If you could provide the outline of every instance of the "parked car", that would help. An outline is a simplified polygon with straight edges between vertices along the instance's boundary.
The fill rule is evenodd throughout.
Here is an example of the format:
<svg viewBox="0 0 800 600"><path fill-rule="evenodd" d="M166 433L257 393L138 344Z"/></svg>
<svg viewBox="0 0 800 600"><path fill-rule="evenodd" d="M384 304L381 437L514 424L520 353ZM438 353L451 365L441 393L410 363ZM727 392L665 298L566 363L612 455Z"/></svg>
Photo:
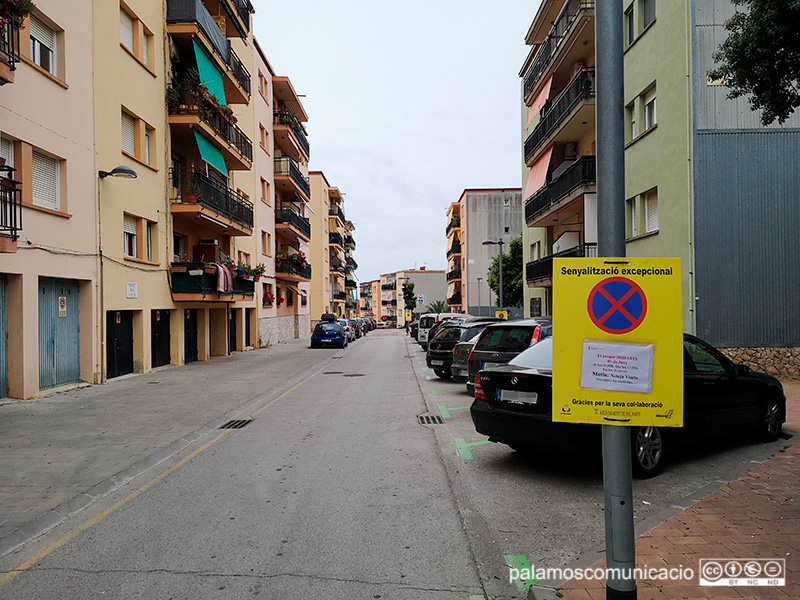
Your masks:
<svg viewBox="0 0 800 600"><path fill-rule="evenodd" d="M338 322L342 327L346 334L348 338L348 342L351 342L355 340L355 332L353 328L347 319L339 319Z"/></svg>
<svg viewBox="0 0 800 600"><path fill-rule="evenodd" d="M377 323L377 329L388 329L391 327L389 323L385 321L382 321Z"/></svg>
<svg viewBox="0 0 800 600"><path fill-rule="evenodd" d="M552 335L552 320L549 316L513 321L505 321L487 326L476 343L469 357L469 366L467 388L471 395L474 391L474 381L478 371L484 368L488 364L507 362L526 349L540 340Z"/></svg>
<svg viewBox="0 0 800 600"><path fill-rule="evenodd" d="M469 368L468 363L469 356L481 333L479 333L469 340L457 343L453 349L452 355L453 359L451 370L453 381L459 383L464 383L468 381L468 372Z"/></svg>
<svg viewBox="0 0 800 600"><path fill-rule="evenodd" d="M428 340L430 341L442 327L450 325L471 323L480 321L486 324L494 322L506 321L506 319L494 317L481 317L464 314L452 314L449 316L444 316L436 323L432 326L428 332Z"/></svg>
<svg viewBox="0 0 800 600"><path fill-rule="evenodd" d="M469 320L461 322L444 320L429 332L429 346L426 355L427 366L432 369L439 378L446 379L452 377L451 368L454 359L453 350L457 344L477 336L488 325L494 321Z"/></svg>
<svg viewBox="0 0 800 600"><path fill-rule="evenodd" d="M317 324L312 332L310 345L312 349L326 346L330 346L344 348L347 346L349 341L346 333L339 322L335 321L324 321Z"/></svg>
<svg viewBox="0 0 800 600"><path fill-rule="evenodd" d="M412 337L416 340L417 340L418 334L418 325L419 321L418 319L411 322L409 328L409 332L411 336Z"/></svg>
<svg viewBox="0 0 800 600"><path fill-rule="evenodd" d="M347 319L347 320L351 327L354 333L354 338L357 339L361 337L362 333L360 323L355 319Z"/></svg>
<svg viewBox="0 0 800 600"><path fill-rule="evenodd" d="M424 350L427 350L427 346L429 330L437 323L444 318L453 318L459 316L467 317L459 313L426 313L421 315L418 324L418 333L417 342L421 345Z"/></svg>
<svg viewBox="0 0 800 600"><path fill-rule="evenodd" d="M679 446L707 440L720 435L736 432L756 432L765 441L775 441L780 434L786 413L786 400L781 383L773 377L733 363L709 344L691 335L684 334L684 426L680 428L630 427L632 439L632 463L634 475L643 479L657 474L670 452ZM493 440L522 451L544 446L601 451L601 425L593 425L552 422L552 337L542 341L520 354L506 365L494 366L481 370L478 374L471 414L477 431Z"/></svg>

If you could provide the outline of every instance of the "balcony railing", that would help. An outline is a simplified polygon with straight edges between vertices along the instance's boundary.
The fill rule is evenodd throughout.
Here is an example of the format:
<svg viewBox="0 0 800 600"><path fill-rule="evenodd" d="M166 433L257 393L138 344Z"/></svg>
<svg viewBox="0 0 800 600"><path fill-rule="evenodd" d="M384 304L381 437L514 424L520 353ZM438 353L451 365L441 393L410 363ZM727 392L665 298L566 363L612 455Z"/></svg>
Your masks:
<svg viewBox="0 0 800 600"><path fill-rule="evenodd" d="M12 72L16 68L16 64L20 59L20 28L21 24L18 18L0 9L0 22L6 21L4 32L0 33L0 62L6 63Z"/></svg>
<svg viewBox="0 0 800 600"><path fill-rule="evenodd" d="M450 305L460 305L462 302L462 295L459 293L457 293L447 299L447 303Z"/></svg>
<svg viewBox="0 0 800 600"><path fill-rule="evenodd" d="M343 292L333 292L332 296L334 300L338 300L345 301L347 297L347 293L342 291Z"/></svg>
<svg viewBox="0 0 800 600"><path fill-rule="evenodd" d="M338 216L342 223L346 222L344 211L337 205L331 205L329 208L329 216Z"/></svg>
<svg viewBox="0 0 800 600"><path fill-rule="evenodd" d="M296 161L289 157L284 156L274 158L274 174L288 176L293 180L309 199L311 196L309 180L302 172Z"/></svg>
<svg viewBox="0 0 800 600"><path fill-rule="evenodd" d="M558 178L535 192L525 203L525 216L526 222L530 222L547 210L561 199L580 187L596 184L596 156L584 156L579 159L562 173Z"/></svg>
<svg viewBox="0 0 800 600"><path fill-rule="evenodd" d="M253 204L240 193L229 188L224 184L208 176L204 170L191 168L183 169L170 168L169 173L173 188L177 189L179 193L173 202L183 204L200 204L209 208L237 223L249 229L253 229Z"/></svg>
<svg viewBox="0 0 800 600"><path fill-rule="evenodd" d="M524 78L524 96L526 101L535 88L537 83L553 55L557 52L572 24L581 10L594 8L595 0L568 0L562 10L536 54Z"/></svg>
<svg viewBox="0 0 800 600"><path fill-rule="evenodd" d="M252 10L252 6L249 0L232 0L237 12L239 15L248 31L250 27L250 14Z"/></svg>
<svg viewBox="0 0 800 600"><path fill-rule="evenodd" d="M530 283L538 280L551 279L553 274L553 258L574 257L597 257L597 245L593 243L588 243L574 247L526 264L526 281Z"/></svg>
<svg viewBox="0 0 800 600"><path fill-rule="evenodd" d="M310 238L311 232L310 220L303 217L291 210L287 209L276 209L275 214L275 220L276 224L286 224L294 226L306 236Z"/></svg>
<svg viewBox="0 0 800 600"><path fill-rule="evenodd" d="M18 237L18 233L22 228L22 206L20 182L13 180L14 168L7 166L2 166L0 169L0 233L11 236L12 240L16 241Z"/></svg>
<svg viewBox="0 0 800 600"><path fill-rule="evenodd" d="M276 273L281 273L292 274L307 279L311 279L311 265L307 264L302 266L296 264L291 260L276 260L275 265Z"/></svg>
<svg viewBox="0 0 800 600"><path fill-rule="evenodd" d="M251 91L251 77L245 66L232 49L230 43L203 4L201 0L167 0L167 24L182 23L192 23L197 25L215 49L242 88L250 95Z"/></svg>
<svg viewBox="0 0 800 600"><path fill-rule="evenodd" d="M450 231L457 228L460 228L461 224L460 218L453 218L449 223L446 229L446 236L449 235Z"/></svg>
<svg viewBox="0 0 800 600"><path fill-rule="evenodd" d="M344 241L342 235L338 233L331 232L329 235L329 244L335 244L344 247Z"/></svg>
<svg viewBox="0 0 800 600"><path fill-rule="evenodd" d="M381 289L382 291L395 290L396 288L396 284L392 283L393 284L383 284L381 285Z"/></svg>
<svg viewBox="0 0 800 600"><path fill-rule="evenodd" d="M456 254L460 254L461 252L461 244L453 244L451 248L447 253L447 257L448 259L452 256Z"/></svg>
<svg viewBox="0 0 800 600"><path fill-rule="evenodd" d="M452 281L452 280L461 278L461 270L459 269L455 269L447 273L446 277L447 281Z"/></svg>
<svg viewBox="0 0 800 600"><path fill-rule="evenodd" d="M356 245L356 243L353 237L349 235L346 235L344 239L345 239L345 245L352 248L353 249L355 249Z"/></svg>
<svg viewBox="0 0 800 600"><path fill-rule="evenodd" d="M346 278L345 281L345 288L351 288L355 289L357 286L356 282L354 280Z"/></svg>
<svg viewBox="0 0 800 600"><path fill-rule="evenodd" d="M203 97L198 99L192 99L192 101L199 101L201 105L188 108L181 108L181 105L170 105L169 114L197 114L200 119L207 124L230 145L235 147L241 155L245 157L252 163L253 157L253 146L251 141L238 126L228 120L221 112L221 108L208 98Z"/></svg>
<svg viewBox="0 0 800 600"><path fill-rule="evenodd" d="M236 294L243 294L246 296L253 296L255 285L252 280L244 279L235 276L232 281L232 291L224 292L218 292L218 277L217 273L208 273L203 269L202 273L198 275L190 275L189 272L174 272L170 274L170 285L172 293L185 294L202 294L210 296L214 299L222 298Z"/></svg>
<svg viewBox="0 0 800 600"><path fill-rule="evenodd" d="M358 264L356 262L352 257L348 257L346 260L346 266L352 269L356 269L358 268Z"/></svg>
<svg viewBox="0 0 800 600"><path fill-rule="evenodd" d="M542 117L539 123L525 141L525 158L526 162L533 156L535 151L561 124L577 105L595 96L594 69L586 69L578 72L564 89L555 97L549 110Z"/></svg>
<svg viewBox="0 0 800 600"><path fill-rule="evenodd" d="M282 109L274 112L274 125L285 125L291 128L300 145L307 157L310 157L310 146L303 127L294 113L287 109Z"/></svg>

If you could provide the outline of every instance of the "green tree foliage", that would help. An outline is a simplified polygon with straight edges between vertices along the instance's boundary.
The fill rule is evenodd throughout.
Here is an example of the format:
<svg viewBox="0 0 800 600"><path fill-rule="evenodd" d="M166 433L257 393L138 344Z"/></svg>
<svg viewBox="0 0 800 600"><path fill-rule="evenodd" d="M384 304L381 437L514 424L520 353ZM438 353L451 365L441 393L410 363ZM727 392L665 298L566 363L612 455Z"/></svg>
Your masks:
<svg viewBox="0 0 800 600"><path fill-rule="evenodd" d="M729 88L728 98L737 98L751 93L750 103L753 108L762 112L761 123L767 126L776 120L780 123L785 122L800 103L800 0L731 0L735 5L747 7L744 12L738 12L725 23L725 29L731 33L712 56L718 66L707 74L710 78L723 81L725 86Z"/></svg>
<svg viewBox="0 0 800 600"><path fill-rule="evenodd" d="M426 307L426 312L441 313L447 313L451 312L451 308L445 301L441 300L436 301L431 303Z"/></svg>
<svg viewBox="0 0 800 600"><path fill-rule="evenodd" d="M522 307L523 303L524 268L522 235L508 243L509 252L503 254L503 302L506 307ZM495 303L499 306L499 256L495 256L488 273L488 285L498 298Z"/></svg>
<svg viewBox="0 0 800 600"><path fill-rule="evenodd" d="M411 310L413 311L416 307L416 297L414 292L415 286L414 281L407 281L402 284L402 290L405 307L406 310Z"/></svg>

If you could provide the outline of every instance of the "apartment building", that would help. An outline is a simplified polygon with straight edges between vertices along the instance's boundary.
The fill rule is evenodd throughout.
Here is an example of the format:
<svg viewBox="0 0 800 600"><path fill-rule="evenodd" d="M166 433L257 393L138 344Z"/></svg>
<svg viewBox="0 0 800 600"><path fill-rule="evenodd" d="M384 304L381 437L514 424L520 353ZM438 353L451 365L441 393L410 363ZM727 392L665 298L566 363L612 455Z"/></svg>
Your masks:
<svg viewBox="0 0 800 600"><path fill-rule="evenodd" d="M730 2L677 4L643 0L627 0L624 6L625 79L626 247L627 256L668 256L682 259L683 327L751 364L778 373L800 373L800 317L794 307L800 299L797 253L787 251L800 224L800 209L796 201L800 185L791 172L800 141L800 117L795 115L782 125L761 126L759 113L752 112L746 98L729 100L722 82L709 80L707 73L714 65L712 55L725 36L724 23L736 10ZM543 1L525 38L532 49L521 71L524 152L526 280L526 314L549 313L552 308L552 258L556 256L591 256L596 254L597 228L594 147L594 1Z"/></svg>
<svg viewBox="0 0 800 600"><path fill-rule="evenodd" d="M444 270L430 270L423 268L400 271L395 274L398 282L398 315L403 315L407 312L411 312L415 320L421 314L427 311L427 306L440 301L446 302L448 289L447 274ZM406 309L402 289L405 283L414 283L415 304L413 309ZM402 323L404 317L400 317L399 322Z"/></svg>
<svg viewBox="0 0 800 600"><path fill-rule="evenodd" d="M380 298L380 279L360 283L359 290L359 298L360 316L369 316L380 319L380 300L375 300Z"/></svg>
<svg viewBox="0 0 800 600"><path fill-rule="evenodd" d="M95 29L92 3L66 3L53 0L37 0L35 10L28 16L0 15L10 20L0 34L0 215L0 397L34 398L42 391L73 383L98 381L100 374L100 349L98 275L100 269L96 231L98 218L98 174L94 151L94 72L92 42Z"/></svg>
<svg viewBox="0 0 800 600"><path fill-rule="evenodd" d="M520 188L496 189L465 189L458 200L448 207L446 232L447 240L447 301L453 312L462 312L474 315L494 313L490 308L495 305L496 299L488 286L487 274L500 249L507 253L508 243L522 234L522 205ZM503 241L503 245L483 245L486 240L497 242Z"/></svg>

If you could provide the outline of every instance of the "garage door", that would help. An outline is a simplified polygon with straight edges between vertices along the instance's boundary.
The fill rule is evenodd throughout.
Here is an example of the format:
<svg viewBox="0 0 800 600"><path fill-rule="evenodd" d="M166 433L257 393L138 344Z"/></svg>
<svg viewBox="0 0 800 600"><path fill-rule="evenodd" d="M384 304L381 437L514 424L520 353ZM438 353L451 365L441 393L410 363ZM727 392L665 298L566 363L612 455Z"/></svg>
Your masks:
<svg viewBox="0 0 800 600"><path fill-rule="evenodd" d="M79 309L79 287L77 281L62 279L39 278L39 352L40 390L80 381Z"/></svg>

